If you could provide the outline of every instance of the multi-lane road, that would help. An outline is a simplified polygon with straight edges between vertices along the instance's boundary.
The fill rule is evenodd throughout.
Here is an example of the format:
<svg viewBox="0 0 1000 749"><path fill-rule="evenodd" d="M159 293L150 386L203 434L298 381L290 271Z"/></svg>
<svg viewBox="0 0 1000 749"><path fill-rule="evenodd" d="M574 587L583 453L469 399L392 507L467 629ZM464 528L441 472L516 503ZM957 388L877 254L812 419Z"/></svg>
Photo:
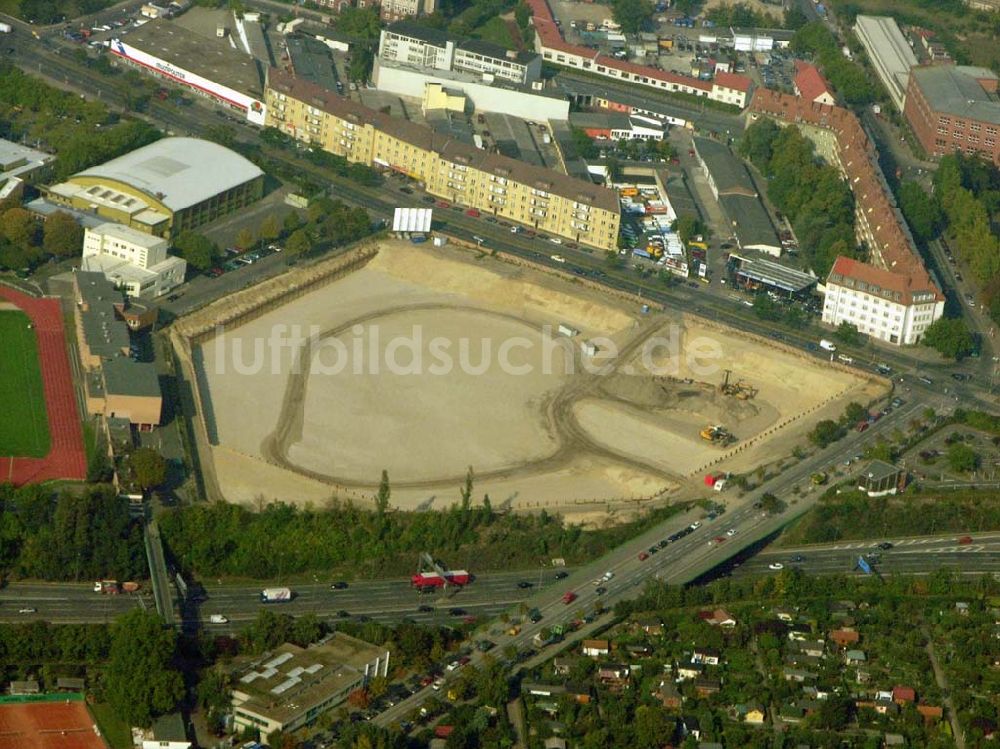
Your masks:
<svg viewBox="0 0 1000 749"><path fill-rule="evenodd" d="M911 537L893 537L767 549L743 563L731 572L735 576L767 574L774 563L782 564L786 568L799 568L810 574L863 573L858 570L858 558L875 553L879 558L871 566L881 574L927 574L940 569L969 574L1000 573L1000 532L970 532ZM878 548L879 543L892 543L892 548L883 550Z"/></svg>

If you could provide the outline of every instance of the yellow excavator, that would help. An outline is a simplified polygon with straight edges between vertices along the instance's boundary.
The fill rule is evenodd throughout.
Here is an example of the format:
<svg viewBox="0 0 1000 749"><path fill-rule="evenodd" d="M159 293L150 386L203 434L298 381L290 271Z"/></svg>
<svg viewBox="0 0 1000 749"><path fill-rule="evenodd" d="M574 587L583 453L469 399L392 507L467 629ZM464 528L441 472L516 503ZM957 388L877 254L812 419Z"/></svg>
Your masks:
<svg viewBox="0 0 1000 749"><path fill-rule="evenodd" d="M736 440L733 434L721 425L709 425L700 431L700 437L704 440L719 445L724 446Z"/></svg>

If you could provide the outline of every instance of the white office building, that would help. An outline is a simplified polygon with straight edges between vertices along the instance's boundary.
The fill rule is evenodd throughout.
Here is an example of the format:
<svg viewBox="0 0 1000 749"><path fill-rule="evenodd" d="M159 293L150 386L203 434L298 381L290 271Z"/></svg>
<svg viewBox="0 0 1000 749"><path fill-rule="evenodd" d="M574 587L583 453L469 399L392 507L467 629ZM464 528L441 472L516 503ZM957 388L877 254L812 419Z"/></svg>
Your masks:
<svg viewBox="0 0 1000 749"><path fill-rule="evenodd" d="M108 222L85 230L81 270L100 272L111 282L125 291L128 296L148 298L162 295L182 283L186 272L186 261L181 258L167 255L168 240L148 234L126 226Z"/></svg>
<svg viewBox="0 0 1000 749"><path fill-rule="evenodd" d="M827 280L822 321L834 326L846 322L856 327L861 333L895 345L912 345L918 343L928 326L943 315L944 297L931 283L920 283L914 279L927 278L925 274L916 273L912 275L884 270L844 257L838 257Z"/></svg>
<svg viewBox="0 0 1000 749"><path fill-rule="evenodd" d="M379 60L403 64L432 71L453 71L475 74L486 80L500 79L523 85L530 84L541 79L541 58L539 54L510 51L492 43L479 40L453 41L443 32L407 21L399 21L382 30L380 35Z"/></svg>

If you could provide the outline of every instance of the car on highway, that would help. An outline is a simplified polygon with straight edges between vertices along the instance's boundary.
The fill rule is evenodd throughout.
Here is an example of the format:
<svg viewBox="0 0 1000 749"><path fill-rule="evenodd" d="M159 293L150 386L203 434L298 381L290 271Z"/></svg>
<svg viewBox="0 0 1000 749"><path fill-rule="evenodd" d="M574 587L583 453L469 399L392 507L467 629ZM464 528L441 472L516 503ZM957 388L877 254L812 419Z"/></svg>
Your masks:
<svg viewBox="0 0 1000 749"><path fill-rule="evenodd" d="M526 581L521 580L517 584L518 589L527 589L533 587L533 583Z"/></svg>
<svg viewBox="0 0 1000 749"><path fill-rule="evenodd" d="M444 677L439 677L434 680L431 686L434 691L439 691L445 682Z"/></svg>
<svg viewBox="0 0 1000 749"><path fill-rule="evenodd" d="M565 263L566 259L562 256L557 254L552 254L554 255L550 255L550 259L558 263Z"/></svg>
<svg viewBox="0 0 1000 749"><path fill-rule="evenodd" d="M803 555L799 554L792 557L790 561L792 563L801 563L805 561L805 557Z"/></svg>
<svg viewBox="0 0 1000 749"><path fill-rule="evenodd" d="M691 531L697 530L701 526L701 522L697 521L695 521L688 526Z"/></svg>
<svg viewBox="0 0 1000 749"><path fill-rule="evenodd" d="M331 584L330 587L331 590L343 590L348 588L349 584L344 581L338 581Z"/></svg>
<svg viewBox="0 0 1000 749"><path fill-rule="evenodd" d="M221 614L212 614L209 620L211 624L227 624L229 621L227 617Z"/></svg>
<svg viewBox="0 0 1000 749"><path fill-rule="evenodd" d="M549 236L548 241L554 244L561 245L562 243L562 239L557 237L550 237Z"/></svg>
<svg viewBox="0 0 1000 749"><path fill-rule="evenodd" d="M669 545L670 541L669 539L663 539L657 544L660 549L662 549Z"/></svg>
<svg viewBox="0 0 1000 749"><path fill-rule="evenodd" d="M614 578L614 572L613 572L609 570L603 574L601 579L606 582L609 581Z"/></svg>
<svg viewBox="0 0 1000 749"><path fill-rule="evenodd" d="M878 544L878 548L882 550L888 550L893 548L893 544L889 542L883 542Z"/></svg>
<svg viewBox="0 0 1000 749"><path fill-rule="evenodd" d="M450 672L458 669L461 664L457 661L453 661L446 666L446 670Z"/></svg>
<svg viewBox="0 0 1000 749"><path fill-rule="evenodd" d="M428 204L432 204L436 203L434 198L429 196L421 197L421 201Z"/></svg>
<svg viewBox="0 0 1000 749"><path fill-rule="evenodd" d="M598 595L603 595L607 592L607 588L603 586L598 586L595 590L595 594Z"/></svg>
<svg viewBox="0 0 1000 749"><path fill-rule="evenodd" d="M444 201L439 200L434 202L434 205L440 208L445 209L450 208L450 204Z"/></svg>
<svg viewBox="0 0 1000 749"><path fill-rule="evenodd" d="M557 571L554 576L556 580L561 580L567 578L569 573L568 573L564 571Z"/></svg>
<svg viewBox="0 0 1000 749"><path fill-rule="evenodd" d="M407 186L403 186L399 188L400 192L404 193L405 194L413 194L413 189Z"/></svg>
<svg viewBox="0 0 1000 749"><path fill-rule="evenodd" d="M562 597L562 601L566 606L576 600L578 596L575 592L571 591L566 591Z"/></svg>
<svg viewBox="0 0 1000 749"><path fill-rule="evenodd" d="M37 609L33 607L21 607L18 612L20 614L32 614L37 613Z"/></svg>
<svg viewBox="0 0 1000 749"><path fill-rule="evenodd" d="M538 608L534 608L529 611L528 617L533 623L537 623L543 619L542 615Z"/></svg>
<svg viewBox="0 0 1000 749"><path fill-rule="evenodd" d="M973 543L973 540L971 536L966 535L961 537L956 542L960 545L968 545Z"/></svg>
<svg viewBox="0 0 1000 749"><path fill-rule="evenodd" d="M420 613L428 613L434 611L434 607L425 604L418 606L417 611Z"/></svg>
<svg viewBox="0 0 1000 749"><path fill-rule="evenodd" d="M340 618L348 618L350 617L350 613L348 611L344 610L339 610L336 615Z"/></svg>
<svg viewBox="0 0 1000 749"><path fill-rule="evenodd" d="M472 208L468 208L470 209L465 210L465 215L469 217L475 218L479 218L481 214L478 209Z"/></svg>
<svg viewBox="0 0 1000 749"><path fill-rule="evenodd" d="M769 564L768 568L773 571L778 571L783 569L784 565L778 561L773 563Z"/></svg>
<svg viewBox="0 0 1000 749"><path fill-rule="evenodd" d="M463 608L454 607L449 610L449 614L452 616L466 616L466 612Z"/></svg>
<svg viewBox="0 0 1000 749"><path fill-rule="evenodd" d="M735 536L737 532L737 528L731 528L726 531L726 535L730 537L731 537Z"/></svg>
<svg viewBox="0 0 1000 749"><path fill-rule="evenodd" d="M724 536L716 536L715 538L711 539L708 543L709 546L721 544L726 542L727 538Z"/></svg>
<svg viewBox="0 0 1000 749"><path fill-rule="evenodd" d="M656 545L649 547L647 550L650 555L657 554L659 550L659 549Z"/></svg>
<svg viewBox="0 0 1000 749"><path fill-rule="evenodd" d="M644 551L639 553L638 558L640 561L644 561L649 558L649 554Z"/></svg>

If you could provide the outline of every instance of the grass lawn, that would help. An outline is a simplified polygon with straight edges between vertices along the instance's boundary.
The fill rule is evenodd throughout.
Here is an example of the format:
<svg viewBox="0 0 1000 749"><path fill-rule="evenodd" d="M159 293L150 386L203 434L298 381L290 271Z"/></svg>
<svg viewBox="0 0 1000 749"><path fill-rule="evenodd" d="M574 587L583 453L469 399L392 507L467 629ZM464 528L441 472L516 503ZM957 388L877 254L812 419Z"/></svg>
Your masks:
<svg viewBox="0 0 1000 749"><path fill-rule="evenodd" d="M0 422L0 456L42 457L48 453L50 440L48 429L40 364L35 333L29 327L29 319L22 311L0 310L0 404L4 414Z"/></svg>
<svg viewBox="0 0 1000 749"><path fill-rule="evenodd" d="M127 724L120 719L107 703L96 703L89 706L92 712L103 737L112 749L131 749L132 745L131 733Z"/></svg>
<svg viewBox="0 0 1000 749"><path fill-rule="evenodd" d="M473 32L475 36L483 40L497 44L507 49L515 49L516 46L509 29L505 21L499 17L493 17Z"/></svg>

